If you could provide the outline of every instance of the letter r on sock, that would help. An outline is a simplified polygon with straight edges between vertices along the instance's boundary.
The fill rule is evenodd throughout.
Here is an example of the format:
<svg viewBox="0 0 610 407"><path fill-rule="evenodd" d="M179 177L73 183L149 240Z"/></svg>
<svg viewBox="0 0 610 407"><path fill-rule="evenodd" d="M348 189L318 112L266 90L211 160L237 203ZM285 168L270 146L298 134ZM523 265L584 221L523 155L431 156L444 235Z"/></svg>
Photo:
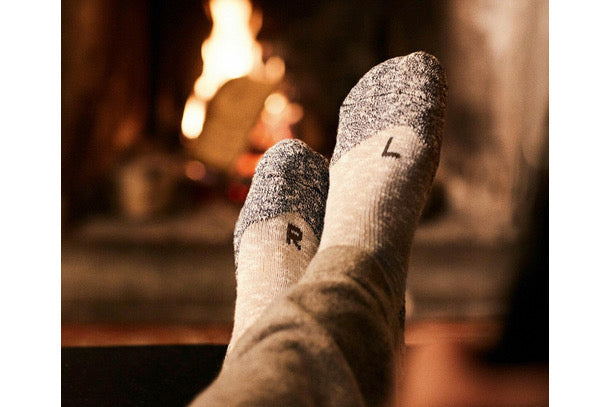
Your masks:
<svg viewBox="0 0 610 407"><path fill-rule="evenodd" d="M289 222L287 228L286 243L289 244L294 243L298 250L301 250L301 246L300 243L303 237L303 233L301 229L298 227L290 223Z"/></svg>

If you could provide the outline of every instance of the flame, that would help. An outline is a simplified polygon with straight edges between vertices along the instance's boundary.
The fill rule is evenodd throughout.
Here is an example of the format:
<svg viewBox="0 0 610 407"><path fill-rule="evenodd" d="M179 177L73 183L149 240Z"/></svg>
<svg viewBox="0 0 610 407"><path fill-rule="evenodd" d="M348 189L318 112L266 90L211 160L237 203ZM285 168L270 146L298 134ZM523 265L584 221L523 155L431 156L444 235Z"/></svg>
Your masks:
<svg viewBox="0 0 610 407"><path fill-rule="evenodd" d="M253 24L260 15L253 15L252 7L248 0L210 0L210 9L213 25L210 36L202 44L201 53L204 64L202 74L195 82L193 92L185 105L181 127L185 138L194 139L200 135L203 127L207 105L221 86L229 80L259 72L263 80L278 82L284 77L284 61L277 57L270 58L265 64L262 60L262 46L256 42L255 38L261 25Z"/></svg>
<svg viewBox="0 0 610 407"><path fill-rule="evenodd" d="M281 115L281 114L288 105L288 101L286 97L280 93L273 93L268 96L264 103L264 107L266 111L275 116Z"/></svg>
<svg viewBox="0 0 610 407"><path fill-rule="evenodd" d="M279 92L275 92L268 96L264 103L264 107L259 120L250 132L250 142L253 147L259 150L263 151L282 139L295 138L290 126L301 120L303 116L303 109L298 103L291 103L285 95ZM250 169L254 170L255 166Z"/></svg>
<svg viewBox="0 0 610 407"><path fill-rule="evenodd" d="M204 69L202 74L195 83L195 95L204 100L210 99L219 87L228 80L247 75L261 59L262 53L261 46L254 41L256 33L252 32L249 25L252 12L252 8L248 0L211 0L210 9L213 21L213 27L209 39L202 44L201 53L204 64Z"/></svg>
<svg viewBox="0 0 610 407"><path fill-rule="evenodd" d="M184 113L181 125L182 131L185 137L192 139L197 138L201 132L205 118L205 105L202 100L194 96L190 96L187 101L185 106Z"/></svg>

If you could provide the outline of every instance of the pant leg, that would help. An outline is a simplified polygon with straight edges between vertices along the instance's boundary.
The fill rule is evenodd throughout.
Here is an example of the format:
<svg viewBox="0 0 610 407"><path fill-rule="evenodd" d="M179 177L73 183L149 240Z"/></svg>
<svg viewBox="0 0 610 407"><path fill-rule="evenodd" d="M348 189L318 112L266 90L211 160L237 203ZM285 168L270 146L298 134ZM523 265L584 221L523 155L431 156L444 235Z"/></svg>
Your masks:
<svg viewBox="0 0 610 407"><path fill-rule="evenodd" d="M404 303L404 273L386 273L374 258L352 247L334 246L317 253L308 267L302 280L291 288L286 295L269 307L250 329L245 332L227 357L218 378L193 402L193 406L380 406L385 404L391 395L396 352L403 342L401 321L398 314Z"/></svg>

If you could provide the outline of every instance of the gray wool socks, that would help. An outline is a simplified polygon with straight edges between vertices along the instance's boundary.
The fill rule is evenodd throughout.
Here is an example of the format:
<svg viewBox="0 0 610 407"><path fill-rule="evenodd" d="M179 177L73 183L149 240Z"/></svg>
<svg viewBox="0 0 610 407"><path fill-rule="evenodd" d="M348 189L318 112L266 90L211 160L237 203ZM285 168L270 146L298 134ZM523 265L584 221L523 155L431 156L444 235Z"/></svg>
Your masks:
<svg viewBox="0 0 610 407"><path fill-rule="evenodd" d="M324 211L328 189L328 162L323 156L313 151L302 141L290 139L279 142L266 152L259 163L249 192L236 225L234 240L237 286L237 294L233 332L229 347L229 351L243 333L260 315L271 302L299 280L317 250L323 225Z"/></svg>
<svg viewBox="0 0 610 407"><path fill-rule="evenodd" d="M353 88L341 106L337 140L330 166L330 188L327 202L324 229L319 250L334 246L350 246L370 254L382 265L404 298L407 262L413 235L438 165L444 118L446 91L445 75L436 58L422 51L407 56L390 59L372 68Z"/></svg>
<svg viewBox="0 0 610 407"><path fill-rule="evenodd" d="M234 241L237 272L237 294L234 329L228 352L245 330L255 322L268 305L300 279L316 252L339 246L350 247L346 252L363 252L376 260L385 272L392 291L392 313L403 307L406 281L406 269L412 239L438 165L443 127L447 86L444 73L435 57L422 52L391 59L372 68L353 88L341 106L337 141L330 165L330 190L328 162L299 140L283 140L267 151L259 163L247 198L236 226ZM338 263L347 263L350 259L332 258Z"/></svg>

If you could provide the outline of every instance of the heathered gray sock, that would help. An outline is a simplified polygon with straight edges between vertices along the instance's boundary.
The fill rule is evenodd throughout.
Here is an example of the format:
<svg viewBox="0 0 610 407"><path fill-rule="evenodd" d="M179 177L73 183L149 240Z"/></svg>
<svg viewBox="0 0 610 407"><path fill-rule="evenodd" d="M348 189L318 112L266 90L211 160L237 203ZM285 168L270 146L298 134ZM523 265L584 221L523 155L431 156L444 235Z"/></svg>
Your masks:
<svg viewBox="0 0 610 407"><path fill-rule="evenodd" d="M390 59L372 68L353 88L341 106L336 146L330 163L330 186L323 233L319 250L334 246L351 246L364 251L375 257L387 272L403 303L406 278L406 267L413 235L438 165L444 120L444 112L447 86L444 73L436 58L422 51L407 56Z"/></svg>
<svg viewBox="0 0 610 407"><path fill-rule="evenodd" d="M229 347L229 351L248 327L252 325L270 303L299 280L318 247L323 225L325 204L328 191L328 161L321 155L313 151L302 141L290 139L279 142L265 153L258 164L252 184L236 225L234 239L237 287L237 293L233 333Z"/></svg>

